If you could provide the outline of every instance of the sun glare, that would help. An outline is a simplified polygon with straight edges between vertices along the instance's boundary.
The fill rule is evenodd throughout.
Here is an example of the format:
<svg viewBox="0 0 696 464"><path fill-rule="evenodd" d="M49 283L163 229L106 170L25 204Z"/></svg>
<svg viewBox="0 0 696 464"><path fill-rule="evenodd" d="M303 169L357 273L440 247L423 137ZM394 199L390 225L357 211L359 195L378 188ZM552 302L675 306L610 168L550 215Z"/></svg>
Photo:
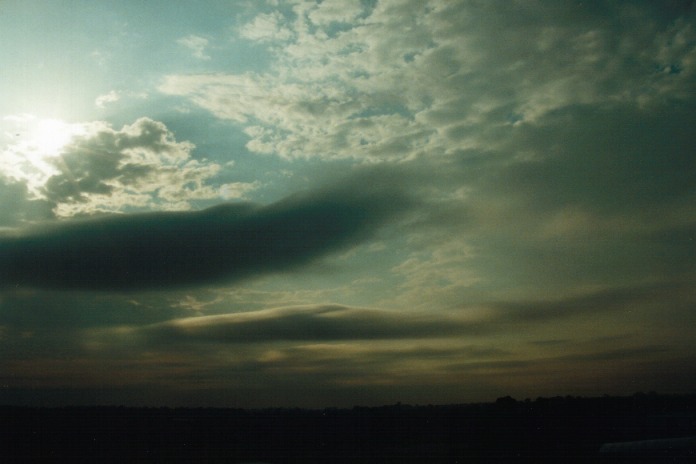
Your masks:
<svg viewBox="0 0 696 464"><path fill-rule="evenodd" d="M75 136L86 133L82 124L72 124L59 119L44 119L29 115L3 117L3 125L5 129L5 139L8 143L2 151L3 158L0 162L0 170L8 177L26 181L30 190L34 190L44 184L46 179L57 172L56 166L52 159L61 155L65 148Z"/></svg>
<svg viewBox="0 0 696 464"><path fill-rule="evenodd" d="M58 155L62 147L66 145L75 134L72 133L70 125L62 121L53 119L39 120L29 138L29 142L39 155L43 157L49 157Z"/></svg>

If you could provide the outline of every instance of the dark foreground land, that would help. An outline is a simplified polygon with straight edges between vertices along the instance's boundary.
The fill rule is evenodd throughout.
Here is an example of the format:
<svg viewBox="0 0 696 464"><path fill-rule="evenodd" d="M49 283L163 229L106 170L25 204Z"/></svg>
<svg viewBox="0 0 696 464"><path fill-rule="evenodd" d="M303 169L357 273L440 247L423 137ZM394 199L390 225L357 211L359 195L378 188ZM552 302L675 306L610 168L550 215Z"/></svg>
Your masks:
<svg viewBox="0 0 696 464"><path fill-rule="evenodd" d="M593 398L559 397L520 401L507 397L488 404L429 406L394 405L381 407L313 410L295 409L190 409L99 407L51 408L0 407L0 461L5 462L74 462L311 463L431 463L512 462L696 462L693 438L696 434L696 396L662 396L654 394L637 394L630 397L609 397ZM609 453L599 453L604 443L691 437L685 440L647 442L603 448Z"/></svg>

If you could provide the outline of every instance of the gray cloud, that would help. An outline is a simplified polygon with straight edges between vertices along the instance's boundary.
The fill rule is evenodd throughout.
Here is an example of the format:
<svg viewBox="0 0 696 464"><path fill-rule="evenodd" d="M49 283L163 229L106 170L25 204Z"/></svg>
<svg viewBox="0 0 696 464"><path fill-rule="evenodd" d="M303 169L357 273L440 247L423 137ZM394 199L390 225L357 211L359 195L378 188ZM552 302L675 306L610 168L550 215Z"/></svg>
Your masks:
<svg viewBox="0 0 696 464"><path fill-rule="evenodd" d="M664 301L675 301L684 297L683 293L688 287L684 282L664 282L652 284L634 285L622 287L612 287L583 294L555 299L494 303L489 306L497 315L495 319L501 323L541 323L556 320L581 316L599 316L634 308L637 309L643 305L660 304Z"/></svg>
<svg viewBox="0 0 696 464"><path fill-rule="evenodd" d="M173 318L189 316L191 312L179 307L174 307L158 293L147 294L143 293L138 294L135 300L131 294L107 292L102 293L58 290L47 290L7 289L0 294L0 326L11 327L14 333L37 330L48 331L66 331L71 333L89 327L109 327L125 325L135 326L156 323Z"/></svg>
<svg viewBox="0 0 696 464"><path fill-rule="evenodd" d="M140 385L149 392L164 387L170 395L184 395L188 391L204 392L209 402L217 388L228 388L240 395L248 389L261 395L249 395L255 402L275 389L285 393L293 404L310 392L321 407L336 393L355 403L357 390L370 393L369 399L383 387L402 393L423 391L419 401L428 400L433 392L456 386L454 400L464 387L487 397L493 387L502 393L518 395L567 393L594 386L597 363L618 368L601 384L610 391L614 382L628 382L639 368L654 374L677 366L690 369L688 350L664 336L655 338L639 330L655 320L654 309L648 317L645 308L661 307L667 301L683 300L681 310L666 307L659 318L685 321L684 314L694 311L687 283L601 290L566 299L491 304L482 311L421 312L395 311L327 304L286 307L214 316L182 317L182 309L156 307L163 304L160 293L151 293L137 305L122 295L117 305L113 294L39 291L25 295L5 295L2 313L0 343L11 356L0 357L5 372L12 376L9 385L61 385L67 375L77 388L98 385ZM598 327L619 321L629 337L597 338ZM562 339L534 341L548 332L548 322L557 330L565 320L572 332L565 331ZM50 320L58 317L61 310L69 308L71 299L83 309L71 313L68 321L51 328ZM675 388L684 376L674 374L664 388ZM12 312L35 311L34 322ZM111 300L113 308L100 316L96 310ZM530 333L531 341L519 345L519 333ZM44 307L54 308L43 320L39 315ZM588 316L591 325L575 324ZM470 382L458 383L459 376L463 376ZM670 322L657 331L669 330Z"/></svg>
<svg viewBox="0 0 696 464"><path fill-rule="evenodd" d="M85 202L88 194L112 195L115 180L129 186L136 183L138 179L147 178L153 171L161 168L155 161L184 161L193 145L186 143L177 143L164 124L147 118L141 118L132 125L116 131L108 127L103 127L88 136L79 137L64 149L64 153L53 161L60 172L48 179L44 188L45 196L56 202Z"/></svg>
<svg viewBox="0 0 696 464"><path fill-rule="evenodd" d="M664 301L681 302L681 308L673 308L672 312L683 313L691 310L688 284L664 283L660 284L604 289L576 296L554 299L490 303L477 308L465 306L458 311L440 312L407 312L329 304L281 307L253 311L179 318L147 325L134 326L124 332L120 329L115 333L128 336L138 334L150 343L161 345L188 343L246 344L290 341L323 342L333 341L431 339L471 337L504 333L523 327L539 327L549 323L580 321L590 318L595 321L610 320L632 313L633 321L625 321L626 330L633 330L644 309L661 305ZM540 346L570 343L570 339L539 341ZM667 318L670 312L666 310L663 317Z"/></svg>
<svg viewBox="0 0 696 464"><path fill-rule="evenodd" d="M573 205L604 213L620 210L643 208L653 204L661 204L690 193L696 180L696 161L692 153L694 137L692 129L696 123L695 110L691 104L671 104L642 109L626 104L599 106L570 106L547 115L535 124L521 126L510 140L508 151L526 154L520 161L507 164L499 170L492 170L486 181L489 195L512 195L526 199L537 208L554 208Z"/></svg>
<svg viewBox="0 0 696 464"><path fill-rule="evenodd" d="M240 194L258 187L256 183L215 184L215 179L224 168L219 164L193 158L191 153L195 146L188 141L177 141L173 133L161 122L143 117L117 130L102 121L82 125L82 132L61 149L61 155L47 160L54 165L55 171L43 181L37 193L53 204L55 215L63 217L128 210L159 209L176 210L189 209L193 200L213 200L229 196L232 191Z"/></svg>
<svg viewBox="0 0 696 464"><path fill-rule="evenodd" d="M306 264L328 253L354 245L369 236L379 226L409 206L407 195L392 185L380 186L371 182L378 179L354 178L331 187L289 197L276 203L265 206L240 203L221 205L197 212L170 212L108 216L95 219L45 225L43 229L33 229L0 239L0 277L3 286L98 289L159 288L224 281L230 282L268 272L285 270Z"/></svg>
<svg viewBox="0 0 696 464"><path fill-rule="evenodd" d="M615 349L601 349L587 350L581 353L565 354L540 357L531 357L502 360L479 360L455 363L450 366L453 370L469 373L499 371L514 376L529 374L535 371L558 371L560 367L572 365L578 368L584 368L588 363L595 366L599 363L627 364L649 360L653 362L662 355L668 354L669 350L665 345L649 345ZM548 351L549 355L554 353L553 349Z"/></svg>
<svg viewBox="0 0 696 464"><path fill-rule="evenodd" d="M693 272L696 230L694 217L696 159L693 155L695 114L693 105L673 102L642 108L627 102L607 102L601 105L571 105L551 112L533 122L522 122L508 129L507 135L489 148L462 150L438 173L439 185L451 196L431 197L433 204L422 218L440 232L440 241L451 241L457 237L472 250L463 265L482 280L496 281L503 293L507 287L525 286L532 292L538 292L540 281L560 294L585 285L624 284L632 279L646 281ZM435 235L429 232L426 246L432 249Z"/></svg>
<svg viewBox="0 0 696 464"><path fill-rule="evenodd" d="M26 183L20 182L13 182L0 177L0 227L9 227L32 221L37 221L49 219L53 217L52 208L52 203L45 200L37 199L31 199Z"/></svg>

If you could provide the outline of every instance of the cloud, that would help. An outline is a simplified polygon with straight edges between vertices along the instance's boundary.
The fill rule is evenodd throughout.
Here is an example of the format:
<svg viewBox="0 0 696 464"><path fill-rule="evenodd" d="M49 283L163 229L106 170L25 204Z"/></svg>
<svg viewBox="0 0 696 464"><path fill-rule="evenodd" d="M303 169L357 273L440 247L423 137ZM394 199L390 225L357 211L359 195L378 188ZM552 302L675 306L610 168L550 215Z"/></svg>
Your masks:
<svg viewBox="0 0 696 464"><path fill-rule="evenodd" d="M694 251L687 237L694 232L692 134L696 47L693 10L675 3L659 8L648 2L591 4L574 2L505 4L460 2L430 3L402 0L387 0L335 10L333 2L281 4L277 12L260 15L257 19L279 18L268 31L284 26L290 31L282 40L269 33L258 36L274 61L266 72L167 75L158 90L181 97L244 129L250 152L287 158L422 163L432 175L431 208L422 218L433 227L406 231L410 253L391 267L394 285L403 295L379 302L429 306L433 300L449 305L462 295L480 300L483 287L493 292L519 291L529 296L538 291L539 278L562 295L608 281L618 283L693 270L683 257Z"/></svg>
<svg viewBox="0 0 696 464"><path fill-rule="evenodd" d="M187 388L277 404L279 395L332 404L334 393L353 403L422 390L421 401L440 401L515 395L619 391L643 379L667 379L670 387L693 384L694 276L696 272L696 167L694 155L696 48L693 7L684 2L493 2L396 0L300 2L279 0L240 9L236 29L214 24L206 37L159 34L152 44L176 47L190 59L167 64L150 111L182 110L157 119L138 119L118 128L101 121L82 125L61 148L61 156L39 156L11 119L6 120L0 191L0 355L9 385L76 385L91 372L93 385L145 383L174 391ZM355 164L369 166L345 181L276 201L297 185L319 185L326 174ZM137 96L113 84L95 104ZM232 59L207 61L215 34ZM252 198L265 203L232 203L193 212L220 201ZM149 60L153 77L161 63Z"/></svg>
<svg viewBox="0 0 696 464"><path fill-rule="evenodd" d="M254 311L190 317L192 310L172 304L177 296L156 292L137 294L28 290L4 292L0 301L0 360L9 388L56 388L68 384L74 389L103 389L104 385L133 386L150 392L162 390L170 405L195 391L207 399L205 404L230 405L230 390L244 397L244 406L277 404L277 391L282 391L290 405L327 406L342 397L348 407L360 401L383 403L397 393L402 400L416 403L431 402L434 394L444 402L455 401L464 393L483 400L502 395L595 394L599 391L620 392L626 384L662 374L666 390L685 388L683 380L693 381L691 331L694 299L690 281L679 285L670 284L590 291L576 297L490 303L487 308L462 307L459 311L412 311L406 307L395 310L327 304L275 307ZM217 390L229 392L218 400ZM212 299L210 295L194 300Z"/></svg>
<svg viewBox="0 0 696 464"><path fill-rule="evenodd" d="M230 282L269 272L281 271L307 264L324 255L356 244L375 232L376 228L409 206L408 196L397 187L372 185L369 176L350 179L331 187L296 195L266 206L243 203L221 205L197 212L168 212L109 216L88 220L75 220L20 232L15 236L4 237L0 242L0 278L3 286L100 289L161 288L225 281ZM91 189L109 188L109 184L84 184ZM111 162L107 160L105 170L117 170ZM121 144L140 145L127 137ZM153 134L137 134L152 138Z"/></svg>
<svg viewBox="0 0 696 464"><path fill-rule="evenodd" d="M191 201L225 198L237 198L259 185L252 183L235 183L213 187L210 181L223 170L219 164L193 159L191 155L194 145L186 141L179 142L163 123L147 118L141 118L117 131L105 123L92 124L86 134L72 139L62 150L61 156L49 159L57 172L45 180L40 192L45 199L55 204L55 211L58 216L70 216L100 212L114 212L127 208L188 209Z"/></svg>
<svg viewBox="0 0 696 464"><path fill-rule="evenodd" d="M321 304L286 306L220 314L188 316L186 305L172 304L170 311L187 317L175 317L144 325L122 324L111 334L128 339L132 334L156 346L178 345L182 343L199 344L261 344L285 342L319 343L359 341L389 342L394 341L436 341L451 340L445 344L451 347L453 340L470 341L482 337L506 336L523 328L529 333L529 343L544 351L555 350L558 344L569 345L599 339L603 332L599 326L587 332L578 331L589 323L596 326L630 315L632 320L624 319L623 326L628 334L642 328L653 310L669 298L673 307L661 315L663 320L681 317L689 311L694 302L687 283L669 283L602 289L564 298L493 302L472 306L464 305L456 310L444 311L413 310L409 308L387 309L357 307L335 304ZM538 342L537 334L547 334L546 324L553 324L558 335L563 334L565 339ZM613 326L605 342L614 343L616 336ZM189 303L202 304L188 295L185 301ZM508 343L502 340L497 350L504 350Z"/></svg>
<svg viewBox="0 0 696 464"><path fill-rule="evenodd" d="M194 57L201 60L210 60L211 57L204 52L209 43L208 39L193 34L181 38L177 40L177 43L187 48L192 52Z"/></svg>
<svg viewBox="0 0 696 464"><path fill-rule="evenodd" d="M24 182L5 180L0 175L0 230L4 227L16 227L20 225L37 221L47 220L53 218L52 205L50 202L40 199L32 199L27 186Z"/></svg>
<svg viewBox="0 0 696 464"><path fill-rule="evenodd" d="M99 95L95 100L95 105L99 108L105 108L109 105L116 102L120 101L125 98L138 99L143 99L148 98L148 94L145 92L139 92L124 90L111 90L105 94Z"/></svg>
<svg viewBox="0 0 696 464"><path fill-rule="evenodd" d="M600 107L587 105L569 106L540 118L535 124L523 125L509 140L510 146L502 149L508 151L517 150L526 154L498 170L491 170L492 177L480 180L488 183L486 195L513 195L539 208L551 209L571 205L577 206L589 211L604 213L641 209L657 204L662 205L690 194L695 181L696 162L691 154L693 135L691 129L696 122L694 105L685 103L673 104L654 105L648 110L637 109L632 104L605 104Z"/></svg>
<svg viewBox="0 0 696 464"><path fill-rule="evenodd" d="M275 11L270 13L257 15L252 22L245 24L239 31L240 36L247 39L264 42L267 41L285 41L291 39L294 34L285 24L286 20L280 12Z"/></svg>
<svg viewBox="0 0 696 464"><path fill-rule="evenodd" d="M686 302L690 301L687 288L684 282L672 281L664 281L648 284L610 287L555 299L490 303L491 317L500 323L545 323L565 319L583 317L599 317L624 312L634 311L634 317L639 317L639 312L644 308L651 308L661 305L665 301L671 300L676 307L678 301ZM626 320L626 327L630 325Z"/></svg>
<svg viewBox="0 0 696 464"><path fill-rule="evenodd" d="M206 343L210 342L241 343L297 340L296 341L362 340L445 337L465 332L463 324L457 324L455 318L435 317L431 315L407 316L398 312L348 307L337 305L320 305L316 306L278 308L248 312L186 318L162 323L145 329L146 336L161 340L168 340L174 343L193 341Z"/></svg>
<svg viewBox="0 0 696 464"><path fill-rule="evenodd" d="M96 353L149 353L157 357L173 357L200 374L197 379L209 386L221 385L221 379L235 378L234 388L251 384L263 389L273 385L292 385L309 389L372 389L383 386L402 391L409 391L419 385L429 385L439 393L448 386L491 392L491 388L510 393L591 391L598 381L608 392L634 377L641 369L656 373L667 366L685 366L684 356L690 352L690 344L684 345L667 320L683 318L694 308L689 282L680 285L670 284L590 291L575 297L489 304L486 308L465 307L458 311L411 311L409 307L392 310L325 304L269 308L255 311L173 319L148 325L95 328L82 336ZM679 310L673 304L658 315L656 311L668 298L683 305ZM598 375L597 366L612 370L612 375ZM548 340L549 330L563 339ZM667 388L676 388L677 382L672 380ZM622 328L617 336L617 323ZM681 330L686 334L690 325Z"/></svg>
<svg viewBox="0 0 696 464"><path fill-rule="evenodd" d="M319 4L308 13L309 18L314 24L326 26L336 22L341 23L349 23L364 11L361 3L357 0L348 1L338 0L326 0Z"/></svg>
<svg viewBox="0 0 696 464"><path fill-rule="evenodd" d="M676 7L657 10L647 3L633 6L614 4L595 6L568 1L551 6L534 3L509 5L457 2L430 4L408 0L384 0L368 9L365 4L309 3L292 5L295 19L286 21L280 10L261 14L240 29L240 36L271 45L274 66L267 72L168 75L158 88L163 93L185 97L222 119L229 119L246 126L250 151L294 158L393 160L422 156L435 157L472 147L490 148L509 135L516 122L534 122L548 113L570 106L622 102L648 108L655 103L693 98L691 81L696 73L696 31L685 16L689 12ZM622 21L606 21L606 17L618 17Z"/></svg>
<svg viewBox="0 0 696 464"><path fill-rule="evenodd" d="M40 119L28 115L17 123L18 142L9 144L3 152L3 174L8 178L26 184L31 196L53 204L55 214L62 216L93 213L99 211L116 211L126 206L150 206L157 201L162 206L174 204L182 208L183 200L175 198L176 192L185 193L195 189L194 197L218 197L210 188L204 188L203 184L220 170L220 166L202 163L192 159L190 153L194 147L191 143L177 141L164 124L144 117L118 130L101 121L68 124L60 120Z"/></svg>
<svg viewBox="0 0 696 464"><path fill-rule="evenodd" d="M112 90L107 93L100 95L95 99L95 105L100 108L104 108L109 104L118 101L121 97L120 93Z"/></svg>
<svg viewBox="0 0 696 464"><path fill-rule="evenodd" d="M429 209L430 222L449 232L448 240L459 241L462 250L471 250L462 266L473 271L480 283L496 282L502 292L514 287L538 293L540 280L549 289L562 294L591 285L624 284L630 280L647 281L694 271L692 260L683 259L694 252L694 241L687 239L696 232L696 218L693 207L696 166L692 155L694 112L691 104L655 104L649 109L640 109L630 102L606 103L600 106L590 105L569 106L540 117L534 122L523 122L513 128L509 137L500 140L488 150L468 150L454 157L440 185L461 188L461 196L442 197ZM444 247L442 238L432 249Z"/></svg>

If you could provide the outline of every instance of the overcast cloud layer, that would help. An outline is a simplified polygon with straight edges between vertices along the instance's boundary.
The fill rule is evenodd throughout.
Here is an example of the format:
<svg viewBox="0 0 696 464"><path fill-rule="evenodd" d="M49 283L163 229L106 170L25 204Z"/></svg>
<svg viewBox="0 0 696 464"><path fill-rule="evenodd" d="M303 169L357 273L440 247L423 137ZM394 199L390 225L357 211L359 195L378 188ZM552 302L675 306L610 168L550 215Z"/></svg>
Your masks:
<svg viewBox="0 0 696 464"><path fill-rule="evenodd" d="M7 75L0 87L0 402L76 402L316 406L405 402L424 403L477 401L512 396L693 391L696 385L693 327L696 308L696 156L696 7L689 1L650 2L345 0L244 2L211 0L174 9L161 2L70 7L9 1L0 6L0 39L15 46L0 58Z"/></svg>

